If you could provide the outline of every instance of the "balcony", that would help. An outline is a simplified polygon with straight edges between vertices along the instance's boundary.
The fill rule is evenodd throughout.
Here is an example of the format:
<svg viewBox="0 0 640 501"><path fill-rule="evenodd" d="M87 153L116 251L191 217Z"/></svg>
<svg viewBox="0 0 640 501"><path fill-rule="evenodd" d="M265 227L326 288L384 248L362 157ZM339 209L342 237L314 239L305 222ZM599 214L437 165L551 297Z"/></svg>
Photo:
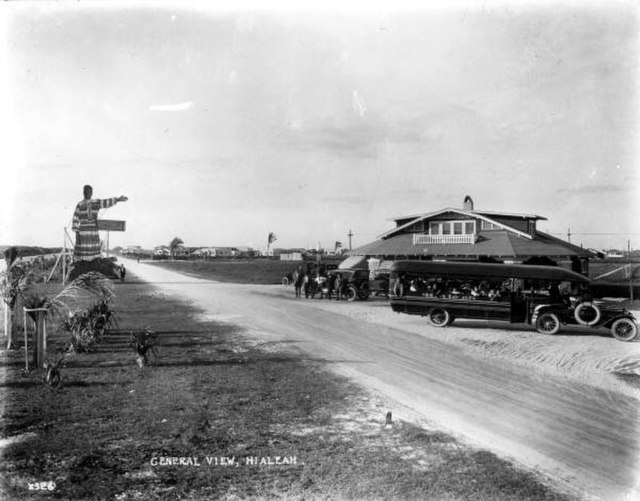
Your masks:
<svg viewBox="0 0 640 501"><path fill-rule="evenodd" d="M413 245L440 244L474 244L476 240L476 234L454 235L437 235L417 234L413 234Z"/></svg>

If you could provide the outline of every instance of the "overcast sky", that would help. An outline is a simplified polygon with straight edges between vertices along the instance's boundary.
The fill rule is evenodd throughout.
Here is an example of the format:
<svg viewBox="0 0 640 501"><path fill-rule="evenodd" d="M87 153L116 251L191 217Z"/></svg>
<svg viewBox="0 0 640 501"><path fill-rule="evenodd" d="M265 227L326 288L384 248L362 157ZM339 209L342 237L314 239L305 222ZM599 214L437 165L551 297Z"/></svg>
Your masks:
<svg viewBox="0 0 640 501"><path fill-rule="evenodd" d="M108 6L95 2L3 2L0 6L0 124L2 128L0 195L0 244L59 245L85 184L92 184L97 198L126 194L131 200L101 213L102 218L127 220L127 232L111 234L111 245L160 245L180 236L188 246L248 246L264 249L270 230L278 236L277 247L348 245L347 231L353 230L353 246L365 244L393 226L392 217L460 206L468 193L478 209L538 214L547 218L538 228L554 233L574 232L572 240L594 248L640 246L640 173L638 167L638 40L640 12L632 1L534 2L510 6L488 1L447 4L416 8L331 8L297 11L285 6L260 11L255 7L216 10L187 2L152 6L148 3Z"/></svg>

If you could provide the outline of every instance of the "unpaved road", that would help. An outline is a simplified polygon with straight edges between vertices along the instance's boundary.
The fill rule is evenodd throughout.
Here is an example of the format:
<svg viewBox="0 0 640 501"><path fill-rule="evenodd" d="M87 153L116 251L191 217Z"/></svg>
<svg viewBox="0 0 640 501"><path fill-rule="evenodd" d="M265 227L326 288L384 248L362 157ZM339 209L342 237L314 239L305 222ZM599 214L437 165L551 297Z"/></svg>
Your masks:
<svg viewBox="0 0 640 501"><path fill-rule="evenodd" d="M489 449L534 469L587 498L640 500L637 488L640 445L638 434L638 400L635 395L553 374L542 374L505 359L488 358L404 328L398 328L391 322L386 325L355 318L347 313L355 304L294 299L293 292L270 286L251 286L217 283L188 277L150 265L123 260L128 269L142 279L154 284L166 293L188 300L204 311L207 318L242 326L250 337L263 341L279 341L309 356L325 360L335 369L378 391L397 406L394 413L446 429L470 443ZM425 324L423 329L436 329Z"/></svg>

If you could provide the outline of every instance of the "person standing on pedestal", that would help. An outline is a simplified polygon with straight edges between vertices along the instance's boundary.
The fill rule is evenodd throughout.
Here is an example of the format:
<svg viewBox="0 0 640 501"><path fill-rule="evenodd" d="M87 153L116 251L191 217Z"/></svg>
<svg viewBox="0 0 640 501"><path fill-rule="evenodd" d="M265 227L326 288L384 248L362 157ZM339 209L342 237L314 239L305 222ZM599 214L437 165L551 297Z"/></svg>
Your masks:
<svg viewBox="0 0 640 501"><path fill-rule="evenodd" d="M76 233L76 239L74 251L74 261L84 260L89 261L99 257L101 249L98 227L98 214L100 209L105 209L111 207L119 202L123 202L129 199L125 196L121 196L113 198L101 199L92 199L93 191L91 185L85 185L83 191L84 199L77 204L73 216L72 230Z"/></svg>

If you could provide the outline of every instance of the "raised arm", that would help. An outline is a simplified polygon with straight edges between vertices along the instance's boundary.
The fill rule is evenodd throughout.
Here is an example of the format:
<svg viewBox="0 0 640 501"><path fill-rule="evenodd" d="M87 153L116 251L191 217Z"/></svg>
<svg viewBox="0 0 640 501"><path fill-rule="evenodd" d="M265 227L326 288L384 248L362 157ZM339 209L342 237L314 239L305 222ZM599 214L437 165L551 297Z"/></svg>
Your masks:
<svg viewBox="0 0 640 501"><path fill-rule="evenodd" d="M100 204L100 208L103 209L111 207L117 203L119 202L123 202L128 200L128 197L124 196L118 196L120 197L116 197L105 199L101 199L99 200Z"/></svg>

